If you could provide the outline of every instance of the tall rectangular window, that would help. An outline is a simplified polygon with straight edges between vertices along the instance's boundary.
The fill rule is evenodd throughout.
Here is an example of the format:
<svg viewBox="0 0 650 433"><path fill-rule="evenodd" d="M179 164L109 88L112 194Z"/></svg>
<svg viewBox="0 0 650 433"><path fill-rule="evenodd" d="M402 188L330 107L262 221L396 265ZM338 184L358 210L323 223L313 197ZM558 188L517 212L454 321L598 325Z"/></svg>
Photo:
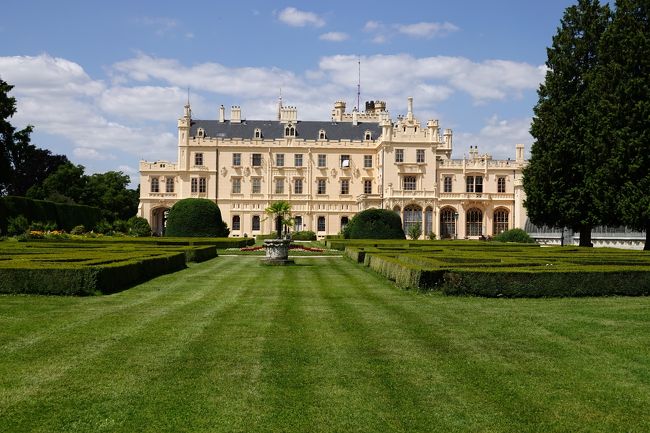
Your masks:
<svg viewBox="0 0 650 433"><path fill-rule="evenodd" d="M425 161L425 150L423 149L417 149L416 152L416 162L419 163L424 163Z"/></svg>
<svg viewBox="0 0 650 433"><path fill-rule="evenodd" d="M191 179L191 193L197 193L198 191L198 178L194 177L192 178Z"/></svg>
<svg viewBox="0 0 650 433"><path fill-rule="evenodd" d="M404 176L403 181L403 190L410 191L414 191L416 188L416 177L414 176Z"/></svg>
<svg viewBox="0 0 650 433"><path fill-rule="evenodd" d="M318 154L318 166L319 168L323 168L326 167L327 163L327 155L325 154Z"/></svg>
<svg viewBox="0 0 650 433"><path fill-rule="evenodd" d="M240 216L236 215L234 215L232 219L232 229L237 231L240 230L241 222Z"/></svg>
<svg viewBox="0 0 650 433"><path fill-rule="evenodd" d="M373 156L371 155L364 155L364 168L372 168L373 164Z"/></svg>
<svg viewBox="0 0 650 433"><path fill-rule="evenodd" d="M203 166L203 153L195 153L194 161L194 165L197 166Z"/></svg>
<svg viewBox="0 0 650 433"><path fill-rule="evenodd" d="M474 192L478 193L482 193L483 191L483 180L482 176L467 176L466 179L466 192L470 193Z"/></svg>
<svg viewBox="0 0 650 433"><path fill-rule="evenodd" d="M232 156L232 165L235 166L241 166L241 153L233 153Z"/></svg>
<svg viewBox="0 0 650 433"><path fill-rule="evenodd" d="M303 181L300 177L300 179L294 179L294 193L297 194L302 194L303 192Z"/></svg>
<svg viewBox="0 0 650 433"><path fill-rule="evenodd" d="M253 153L251 159L251 165L255 167L258 167L262 165L262 157L260 153Z"/></svg>
<svg viewBox="0 0 650 433"><path fill-rule="evenodd" d="M372 180L364 180L364 194L371 194L372 192Z"/></svg>
<svg viewBox="0 0 650 433"><path fill-rule="evenodd" d="M276 154L276 166L280 167L284 166L284 154Z"/></svg>
<svg viewBox="0 0 650 433"><path fill-rule="evenodd" d="M506 191L506 181L505 177L501 177L497 178L497 192L500 193L505 193Z"/></svg>
<svg viewBox="0 0 650 433"><path fill-rule="evenodd" d="M445 176L444 179L444 187L443 191L446 193L451 193L452 191L452 177L450 176Z"/></svg>
<svg viewBox="0 0 650 433"><path fill-rule="evenodd" d="M232 193L237 194L241 193L241 178L232 178Z"/></svg>
<svg viewBox="0 0 650 433"><path fill-rule="evenodd" d="M173 193L174 191L174 178L169 177L167 178L166 179L166 192L169 193Z"/></svg>
<svg viewBox="0 0 650 433"><path fill-rule="evenodd" d="M341 182L341 193L342 195L346 195L349 194L349 187L350 183L349 179L342 179Z"/></svg>
<svg viewBox="0 0 650 433"><path fill-rule="evenodd" d="M257 177L252 177L251 180L252 189L251 190L253 194L257 194L261 193L261 178Z"/></svg>
<svg viewBox="0 0 650 433"><path fill-rule="evenodd" d="M275 181L275 193L278 194L284 194L284 178L276 178Z"/></svg>
<svg viewBox="0 0 650 433"><path fill-rule="evenodd" d="M294 157L294 166L297 167L302 167L303 165L303 154L295 154Z"/></svg>
<svg viewBox="0 0 650 433"><path fill-rule="evenodd" d="M317 194L323 195L321 194L326 194L326 179L318 179L317 184Z"/></svg>
<svg viewBox="0 0 650 433"><path fill-rule="evenodd" d="M317 230L322 232L326 230L325 217L323 216L319 216L317 220Z"/></svg>
<svg viewBox="0 0 650 433"><path fill-rule="evenodd" d="M203 177L202 177L200 178L199 179L199 193L205 193L207 190L207 179Z"/></svg>
<svg viewBox="0 0 650 433"><path fill-rule="evenodd" d="M350 155L341 155L340 158L340 164L342 168L348 168L351 166Z"/></svg>
<svg viewBox="0 0 650 433"><path fill-rule="evenodd" d="M157 178L153 178L152 177L150 187L151 185L150 192L154 193L158 193L159 191L159 179Z"/></svg>
<svg viewBox="0 0 650 433"><path fill-rule="evenodd" d="M402 163L404 160L404 150L402 149L395 149L395 162L398 163Z"/></svg>

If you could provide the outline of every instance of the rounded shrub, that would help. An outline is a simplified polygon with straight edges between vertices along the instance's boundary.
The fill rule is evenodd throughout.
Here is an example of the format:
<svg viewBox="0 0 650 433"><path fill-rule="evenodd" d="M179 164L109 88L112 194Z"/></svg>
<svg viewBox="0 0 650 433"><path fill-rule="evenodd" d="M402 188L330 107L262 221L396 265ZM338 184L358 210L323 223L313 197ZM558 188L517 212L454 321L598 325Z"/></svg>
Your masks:
<svg viewBox="0 0 650 433"><path fill-rule="evenodd" d="M523 230L518 228L507 230L495 236L493 239L497 241L504 242L529 243L535 243L535 240L529 236L527 232Z"/></svg>
<svg viewBox="0 0 650 433"><path fill-rule="evenodd" d="M144 237L151 236L151 229L150 225L146 219L138 216L134 216L129 219L127 223L129 228L128 231L129 235L137 237Z"/></svg>
<svg viewBox="0 0 650 433"><path fill-rule="evenodd" d="M179 201L173 205L168 214L165 236L176 237L228 237L229 231L222 219L220 210L216 203L208 199L188 198Z"/></svg>
<svg viewBox="0 0 650 433"><path fill-rule="evenodd" d="M292 240L314 241L317 239L316 233L312 231L299 231L291 233Z"/></svg>
<svg viewBox="0 0 650 433"><path fill-rule="evenodd" d="M402 227L402 223L398 214L390 210L384 209L367 209L355 215L345 227L343 234L346 239L405 239L405 235Z"/></svg>

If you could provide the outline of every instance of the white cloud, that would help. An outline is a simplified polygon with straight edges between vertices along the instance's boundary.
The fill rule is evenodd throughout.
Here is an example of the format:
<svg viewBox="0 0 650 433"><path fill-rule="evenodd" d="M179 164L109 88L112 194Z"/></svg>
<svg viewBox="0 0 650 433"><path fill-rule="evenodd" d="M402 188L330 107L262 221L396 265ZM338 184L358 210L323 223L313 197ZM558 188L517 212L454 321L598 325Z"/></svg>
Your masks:
<svg viewBox="0 0 650 433"><path fill-rule="evenodd" d="M159 36L162 36L177 28L179 25L178 21L172 18L164 17L156 17L146 16L144 17L140 17L135 19L136 24L145 26L154 30L155 34Z"/></svg>
<svg viewBox="0 0 650 433"><path fill-rule="evenodd" d="M480 154L488 151L492 153L493 157L500 159L510 158L515 159L515 144L524 144L529 152L533 139L529 132L532 118L501 119L495 114L488 119L483 127L476 133L463 132L455 134L454 139L454 147L458 156L468 152L470 146L478 145Z"/></svg>
<svg viewBox="0 0 650 433"><path fill-rule="evenodd" d="M381 22L371 20L366 22L363 28L363 30L367 32L371 32L379 30L382 26Z"/></svg>
<svg viewBox="0 0 650 433"><path fill-rule="evenodd" d="M445 36L451 33L459 30L459 28L453 24L448 22L441 23L433 22L419 22L421 23L409 24L400 24L394 25L398 32L416 38L429 38Z"/></svg>
<svg viewBox="0 0 650 433"><path fill-rule="evenodd" d="M321 27L325 25L325 21L315 13L311 12L302 11L292 7L288 7L279 12L278 19L282 22L290 26L297 27L303 27L307 25L311 25L315 27Z"/></svg>
<svg viewBox="0 0 650 433"><path fill-rule="evenodd" d="M126 117L131 119L150 120L165 122L178 116L180 110L187 97L187 92L177 87L143 86L136 87L114 87L106 90L98 99L99 107L106 113L119 117Z"/></svg>
<svg viewBox="0 0 650 433"><path fill-rule="evenodd" d="M334 42L341 42L346 40L349 38L348 34L341 32L330 32L320 35L319 39L322 40Z"/></svg>

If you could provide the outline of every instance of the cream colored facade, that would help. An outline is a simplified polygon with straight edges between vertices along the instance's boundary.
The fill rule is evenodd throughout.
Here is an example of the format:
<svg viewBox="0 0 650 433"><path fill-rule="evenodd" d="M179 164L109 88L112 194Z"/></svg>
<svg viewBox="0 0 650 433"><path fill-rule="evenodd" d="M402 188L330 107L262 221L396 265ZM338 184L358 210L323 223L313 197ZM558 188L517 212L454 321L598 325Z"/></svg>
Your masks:
<svg viewBox="0 0 650 433"><path fill-rule="evenodd" d="M516 145L514 160L493 160L489 154L480 155L476 147L471 148L467 159L451 159L453 138L451 129L441 130L436 119L421 124L413 114L413 98L408 98L408 114L391 119L383 101L367 101L365 111L348 113L344 102L336 101L330 121L299 121L296 107L284 107L280 99L276 120L248 121L241 117L241 107L232 107L229 120L222 105L216 120L193 120L189 104L185 106L184 116L178 121L178 158L176 163L164 161L140 161L141 187L139 215L148 219L155 233L163 233L165 213L179 198L198 197L216 200L233 236L251 236L272 232L272 222L263 211L270 203L280 200L290 201L296 222L295 230L312 230L320 237L337 233L358 212L372 207L391 209L400 213L406 232L411 224L420 224L424 239L432 232L439 238L476 238L493 235L508 228L523 228L526 220L521 170L525 165L523 145Z"/></svg>

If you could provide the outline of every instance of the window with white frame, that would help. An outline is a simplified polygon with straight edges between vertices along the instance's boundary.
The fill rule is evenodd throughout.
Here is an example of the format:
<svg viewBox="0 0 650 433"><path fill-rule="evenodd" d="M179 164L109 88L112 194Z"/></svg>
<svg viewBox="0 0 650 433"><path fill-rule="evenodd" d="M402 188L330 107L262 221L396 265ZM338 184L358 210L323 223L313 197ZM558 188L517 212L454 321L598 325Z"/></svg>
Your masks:
<svg viewBox="0 0 650 433"><path fill-rule="evenodd" d="M349 179L341 179L341 194L344 195L348 195L349 193L350 182Z"/></svg>
<svg viewBox="0 0 650 433"><path fill-rule="evenodd" d="M400 163L404 162L404 149L395 149L395 161L396 163Z"/></svg>
<svg viewBox="0 0 650 433"><path fill-rule="evenodd" d="M323 140L326 139L326 134L324 130L322 128L319 132L319 140Z"/></svg>
<svg viewBox="0 0 650 433"><path fill-rule="evenodd" d="M416 190L416 177L414 176L404 176L403 179L403 190L408 191L412 191Z"/></svg>
<svg viewBox="0 0 650 433"><path fill-rule="evenodd" d="M194 158L194 165L197 166L203 166L203 153L195 153Z"/></svg>
<svg viewBox="0 0 650 433"><path fill-rule="evenodd" d="M174 191L174 178L170 177L167 177L166 180L166 192L169 193L173 193Z"/></svg>
<svg viewBox="0 0 650 433"><path fill-rule="evenodd" d="M483 193L483 176L466 176L466 192L471 193L475 192L476 193Z"/></svg>
<svg viewBox="0 0 650 433"><path fill-rule="evenodd" d="M364 180L364 194L371 194L372 192L372 180Z"/></svg>
<svg viewBox="0 0 650 433"><path fill-rule="evenodd" d="M261 193L261 178L259 177L255 177L251 178L251 191L253 194L257 194Z"/></svg>
<svg viewBox="0 0 650 433"><path fill-rule="evenodd" d="M276 178L275 181L275 193L278 194L284 194L284 178Z"/></svg>
<svg viewBox="0 0 650 433"><path fill-rule="evenodd" d="M364 168L372 168L373 164L373 156L371 155L364 155Z"/></svg>
<svg viewBox="0 0 650 433"><path fill-rule="evenodd" d="M198 178L194 177L192 177L191 180L191 193L197 193L198 191Z"/></svg>
<svg viewBox="0 0 650 433"><path fill-rule="evenodd" d="M326 194L326 179L318 179L317 182L317 194L322 195L322 194Z"/></svg>
<svg viewBox="0 0 650 433"><path fill-rule="evenodd" d="M297 167L302 167L303 165L303 154L294 154L294 166Z"/></svg>
<svg viewBox="0 0 650 433"><path fill-rule="evenodd" d="M416 163L424 163L425 161L425 150L423 149L416 149Z"/></svg>
<svg viewBox="0 0 650 433"><path fill-rule="evenodd" d="M241 178L232 178L232 193L236 194L240 194L241 192Z"/></svg>
<svg viewBox="0 0 650 433"><path fill-rule="evenodd" d="M343 168L349 168L351 165L350 159L350 155L341 155L340 158L340 166Z"/></svg>
<svg viewBox="0 0 650 433"><path fill-rule="evenodd" d="M261 131L259 128L256 128L254 131L254 137L255 139L259 139L262 138Z"/></svg>
<svg viewBox="0 0 650 433"><path fill-rule="evenodd" d="M206 193L207 189L207 180L205 177L201 177L197 180L199 180L199 193Z"/></svg>
<svg viewBox="0 0 650 433"><path fill-rule="evenodd" d="M158 193L159 191L159 179L157 178L152 178L150 182L150 192L154 193Z"/></svg>
<svg viewBox="0 0 650 433"><path fill-rule="evenodd" d="M443 192L447 193L451 193L452 191L452 177L450 176L445 176L444 179Z"/></svg>
<svg viewBox="0 0 650 433"><path fill-rule="evenodd" d="M298 178L294 179L294 193L297 194L302 194L303 192L303 179L301 178Z"/></svg>
<svg viewBox="0 0 650 433"><path fill-rule="evenodd" d="M500 193L505 193L506 191L506 181L505 177L498 177L497 180L497 192Z"/></svg>
<svg viewBox="0 0 650 433"><path fill-rule="evenodd" d="M482 236L482 224L483 214L481 210L476 208L472 208L466 212L466 236Z"/></svg>
<svg viewBox="0 0 650 433"><path fill-rule="evenodd" d="M232 165L235 166L241 166L241 153L233 153L232 156Z"/></svg>
<svg viewBox="0 0 650 433"><path fill-rule="evenodd" d="M373 140L372 139L372 133L370 131L366 131L364 135L364 139L367 141Z"/></svg>
<svg viewBox="0 0 650 433"><path fill-rule="evenodd" d="M296 133L295 131L295 127L292 125L290 124L285 127L285 137L295 137Z"/></svg>
<svg viewBox="0 0 650 433"><path fill-rule="evenodd" d="M497 235L509 229L509 213L507 209L498 209L494 212L493 235Z"/></svg>
<svg viewBox="0 0 650 433"><path fill-rule="evenodd" d="M319 168L323 168L326 167L327 163L327 155L325 154L318 154L318 166Z"/></svg>

